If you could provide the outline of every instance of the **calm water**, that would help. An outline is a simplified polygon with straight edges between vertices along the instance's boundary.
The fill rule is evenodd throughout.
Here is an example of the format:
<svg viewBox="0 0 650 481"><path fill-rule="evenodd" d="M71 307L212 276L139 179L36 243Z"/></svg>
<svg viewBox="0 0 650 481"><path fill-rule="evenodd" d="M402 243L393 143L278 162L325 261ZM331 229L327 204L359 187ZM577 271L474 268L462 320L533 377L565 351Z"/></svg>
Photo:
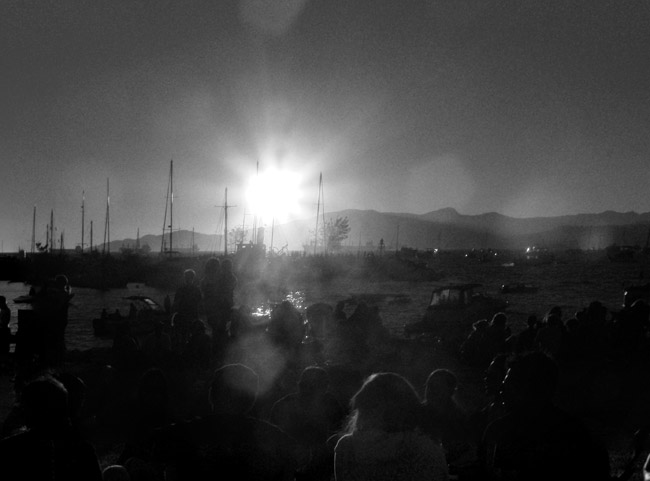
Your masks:
<svg viewBox="0 0 650 481"><path fill-rule="evenodd" d="M245 304L262 312L272 303L288 298L301 310L315 302L327 302L333 305L339 301L349 299L353 301L346 309L351 312L355 300L363 299L378 306L385 324L394 334L400 334L403 325L420 319L426 308L433 286L450 282L477 282L483 284L483 293L506 298L510 303L507 316L514 333L524 327L528 314L536 314L540 317L554 305L560 305L567 316L587 306L591 301L599 300L611 311L620 309L625 287L632 284L644 284L649 281L640 275L646 269L638 264L617 264L602 260L587 260L575 259L558 264L522 266L506 266L498 264L467 263L453 266L439 266L440 282L400 282L396 281L376 282L369 280L341 280L322 285L300 286L285 286L281 289L262 289L253 285L240 285L236 293L236 304ZM91 320L99 316L103 307L112 312L118 308L122 314L128 313L129 301L123 298L135 294L147 295L162 305L167 294L173 297L173 293L142 285L128 289L116 289L105 291L72 287L74 295L70 309L67 342L69 349L84 349L110 346L110 341L93 337ZM12 329L15 333L18 309L27 309L29 305L12 303L14 298L28 293L30 285L0 281L0 294L5 296L12 311ZM539 286L538 293L501 295L499 289L503 283L529 283Z"/></svg>

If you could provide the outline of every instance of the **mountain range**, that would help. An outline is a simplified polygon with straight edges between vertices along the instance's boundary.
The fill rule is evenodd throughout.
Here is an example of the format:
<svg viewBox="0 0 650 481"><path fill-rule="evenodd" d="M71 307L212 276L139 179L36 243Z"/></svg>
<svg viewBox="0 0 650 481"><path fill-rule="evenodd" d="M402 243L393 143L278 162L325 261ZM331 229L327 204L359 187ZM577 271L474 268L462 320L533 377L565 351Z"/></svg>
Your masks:
<svg viewBox="0 0 650 481"><path fill-rule="evenodd" d="M372 210L346 210L326 213L325 220L348 217L350 229L348 238L342 243L347 250L376 250L383 239L386 250L395 250L402 247L421 249L501 249L518 250L534 245L554 250L565 249L603 249L612 244L645 246L650 238L650 213L621 212L607 211L595 214L581 214L551 217L515 218L492 212L478 215L463 215L450 207L422 214L394 213L384 213ZM263 242L275 251L282 249L293 251L309 250L313 242L316 218L294 221L274 226L273 233L266 227ZM208 252L219 253L223 251L222 235L197 233L189 231L174 232L174 250L189 252L194 244L197 252ZM162 235L146 235L138 239L125 239L111 242L111 251L116 252L125 247L134 248L138 240L141 246L148 245L153 253L161 249Z"/></svg>

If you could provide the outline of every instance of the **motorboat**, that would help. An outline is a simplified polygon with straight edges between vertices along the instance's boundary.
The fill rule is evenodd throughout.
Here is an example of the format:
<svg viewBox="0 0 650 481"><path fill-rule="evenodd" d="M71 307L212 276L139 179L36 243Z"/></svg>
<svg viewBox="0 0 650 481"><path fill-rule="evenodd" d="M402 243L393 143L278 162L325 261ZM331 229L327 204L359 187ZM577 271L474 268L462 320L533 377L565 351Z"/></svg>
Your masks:
<svg viewBox="0 0 650 481"><path fill-rule="evenodd" d="M143 335L153 331L156 323L161 320L168 328L171 323L171 314L166 311L160 304L148 296L140 295L132 295L122 298L130 303L130 311L125 315L116 310L110 313L104 308L100 317L93 319L93 331L95 336L100 337L110 337L114 336L118 326L128 322L132 334L136 336Z"/></svg>
<svg viewBox="0 0 650 481"><path fill-rule="evenodd" d="M429 304L421 320L404 326L404 333L406 337L420 337L435 338L452 345L459 345L467 336L471 330L473 323L482 319L490 320L496 313L504 311L508 306L508 301L492 297L478 291L482 284L472 283L465 284L451 284L435 287L432 292Z"/></svg>

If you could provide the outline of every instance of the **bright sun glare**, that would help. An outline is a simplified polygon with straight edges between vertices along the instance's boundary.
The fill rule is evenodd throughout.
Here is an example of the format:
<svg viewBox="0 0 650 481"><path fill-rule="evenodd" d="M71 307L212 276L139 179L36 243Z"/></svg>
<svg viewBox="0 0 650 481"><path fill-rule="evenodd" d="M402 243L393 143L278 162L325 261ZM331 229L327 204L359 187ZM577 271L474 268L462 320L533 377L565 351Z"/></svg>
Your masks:
<svg viewBox="0 0 650 481"><path fill-rule="evenodd" d="M302 199L301 178L299 174L295 172L276 169L270 169L258 173L250 181L246 193L247 203L253 214L262 219L264 223L279 222L285 222L300 212Z"/></svg>

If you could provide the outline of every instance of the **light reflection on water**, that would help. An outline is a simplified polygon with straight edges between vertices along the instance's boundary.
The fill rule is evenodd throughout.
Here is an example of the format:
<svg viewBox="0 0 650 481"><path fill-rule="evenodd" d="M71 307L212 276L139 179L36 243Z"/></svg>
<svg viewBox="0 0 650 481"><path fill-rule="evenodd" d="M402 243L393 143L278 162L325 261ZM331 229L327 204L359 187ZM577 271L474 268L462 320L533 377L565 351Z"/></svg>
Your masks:
<svg viewBox="0 0 650 481"><path fill-rule="evenodd" d="M262 323L270 318L271 313L274 307L284 301L289 301L303 316L306 308L306 296L304 291L298 291L289 291L276 301L267 300L262 303L252 306L250 312L254 323Z"/></svg>

